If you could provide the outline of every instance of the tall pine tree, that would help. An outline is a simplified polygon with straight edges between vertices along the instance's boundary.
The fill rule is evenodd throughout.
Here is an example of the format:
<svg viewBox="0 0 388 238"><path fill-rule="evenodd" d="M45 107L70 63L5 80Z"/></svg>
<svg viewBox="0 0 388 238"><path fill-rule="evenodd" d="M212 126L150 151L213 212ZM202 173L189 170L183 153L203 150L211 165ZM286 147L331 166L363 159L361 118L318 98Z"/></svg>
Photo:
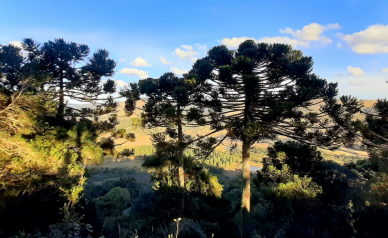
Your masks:
<svg viewBox="0 0 388 238"><path fill-rule="evenodd" d="M102 77L113 75L115 62L109 58L109 53L105 50L98 50L91 58L87 59L89 48L85 45L73 43L68 43L61 39L46 43L42 46L29 39L25 39L23 45L24 52L21 48L10 45L0 45L0 111L2 139L0 143L2 166L12 168L9 164L18 161L36 161L30 158L33 153L27 148L42 144L36 137L47 141L45 149L49 148L47 153L54 153L57 146L66 151L65 158L70 153L78 154L72 160L59 158L67 163L103 163L103 154L112 153L119 155L131 155L131 151L114 152L114 139L125 138L129 141L134 141L134 133L128 133L123 129L117 130L118 121L115 112L117 104L111 96L100 98L102 94L113 94L116 89L115 80L108 80L102 85ZM65 103L64 99L70 99L93 103L97 105L95 109L88 108L78 109L72 108ZM34 166L43 170L51 167L55 170L61 166L52 166L48 159L46 165ZM31 169L27 174L22 168L17 171L26 176L34 174ZM6 170L2 168L2 176L12 174L12 170ZM45 159L45 155L35 156L40 161ZM30 163L24 162L19 165L29 167ZM106 132L110 132L109 137L101 138ZM131 98L127 98L127 104L131 105ZM103 115L108 115L107 119L101 120ZM81 66L82 61L88 61ZM62 153L56 153L60 157Z"/></svg>
<svg viewBox="0 0 388 238"><path fill-rule="evenodd" d="M338 89L336 83L329 83L325 80L312 73L313 62L311 57L304 56L301 51L293 50L289 45L277 44L256 43L250 39L240 44L236 51L230 50L224 45L214 47L208 53L206 57L197 61L190 73L205 76L213 86L213 91L216 91L222 103L223 113L219 115L218 119L229 127L229 135L231 139L242 142L243 184L242 207L245 211L250 212L250 148L256 142L266 139L276 139L279 135L302 142L332 149L352 140L354 133L351 129L350 121L353 114L359 110L360 106L355 98L347 97L341 97L341 103L337 102ZM313 112L309 108L317 104L321 104L319 112ZM201 70L210 66L214 70Z"/></svg>
<svg viewBox="0 0 388 238"><path fill-rule="evenodd" d="M63 119L65 115L66 100L72 100L91 103L103 100L106 102L112 102L111 98L102 99L98 97L104 94L115 92L115 84L113 80L108 80L102 85L102 78L112 76L116 65L115 61L109 58L109 52L103 49L97 50L92 56L88 58L90 51L89 46L72 42L67 42L62 39L57 39L40 44L28 38L23 40L23 50L27 53L28 57L24 65L34 65L37 72L45 74L45 79L41 84L42 91L49 95L58 102L58 110L57 117ZM113 102L110 106L114 106Z"/></svg>
<svg viewBox="0 0 388 238"><path fill-rule="evenodd" d="M216 120L212 119L210 115L220 110L220 104L216 97L209 97L205 98L204 95L211 90L211 86L203 81L205 80L197 75L185 75L182 77L178 77L172 73L166 73L156 79L151 78L140 80L138 87L140 93L144 94L148 97L143 108L142 119L142 125L149 128L162 127L166 128L165 133L152 135L158 151L176 160L178 164L178 179L180 187L184 187L184 151L195 143L201 148L201 152L205 154L210 152L218 142L215 138L202 139L213 134L221 129ZM184 133L185 128L189 129L201 126L210 126L211 132L203 135L198 135L194 138ZM166 135L171 139L166 141ZM210 110L209 105L213 105Z"/></svg>

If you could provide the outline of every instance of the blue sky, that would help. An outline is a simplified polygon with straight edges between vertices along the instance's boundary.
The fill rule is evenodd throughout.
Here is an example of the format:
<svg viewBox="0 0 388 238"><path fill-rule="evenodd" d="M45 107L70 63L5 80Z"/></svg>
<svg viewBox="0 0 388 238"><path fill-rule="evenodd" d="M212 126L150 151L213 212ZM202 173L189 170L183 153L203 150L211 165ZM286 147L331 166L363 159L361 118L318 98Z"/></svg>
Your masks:
<svg viewBox="0 0 388 238"><path fill-rule="evenodd" d="M277 42L291 44L295 48L303 51L305 55L312 56L315 63L314 72L329 81L339 83L340 94L352 95L362 99L387 98L388 84L384 81L388 80L388 0L316 0L292 1L288 0L276 1L210 1L149 1L145 0L133 1L74 1L70 0L56 1L42 1L1 0L0 5L0 43L7 44L29 37L41 42L59 38L89 45L92 52L99 48L105 48L111 53L111 57L118 62L114 78L121 85L147 76L156 77L170 71L180 74L190 69L196 58L200 58L206 55L207 50L217 45L224 44L232 48L245 39L250 38L260 42Z"/></svg>

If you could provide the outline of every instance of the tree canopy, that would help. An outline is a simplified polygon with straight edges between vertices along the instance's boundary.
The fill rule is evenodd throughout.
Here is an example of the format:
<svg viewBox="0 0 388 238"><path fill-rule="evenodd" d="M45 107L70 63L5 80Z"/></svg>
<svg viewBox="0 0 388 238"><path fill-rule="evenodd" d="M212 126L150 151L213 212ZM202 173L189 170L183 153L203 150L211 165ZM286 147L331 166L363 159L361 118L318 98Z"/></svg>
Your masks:
<svg viewBox="0 0 388 238"><path fill-rule="evenodd" d="M266 139L275 139L279 136L283 136L306 143L328 148L336 148L342 144L351 142L354 135L351 125L352 115L360 110L360 106L355 98L347 97L341 97L341 103L337 102L338 91L336 83L329 83L312 72L313 62L312 58L303 55L301 51L292 49L290 45L277 44L256 43L250 39L239 45L236 51L230 50L224 45L214 47L208 52L207 56L197 61L189 73L205 78L211 83L222 104L223 114L219 116L219 120L230 127L230 138L242 142L243 175L244 179L242 207L248 211L250 210L250 148L253 143ZM309 111L310 106L321 104L319 113Z"/></svg>
<svg viewBox="0 0 388 238"><path fill-rule="evenodd" d="M139 81L139 89L141 94L145 94L147 97L141 117L143 126L151 128L156 127L163 127L167 129L164 134L159 133L152 136L155 143L158 153L168 155L169 157L177 159L179 166L178 175L180 187L184 187L184 173L183 152L191 145L206 136L208 136L220 129L216 125L212 124L211 118L209 116L216 108L214 107L210 108L206 105L216 102L204 97L205 93L211 90L211 85L207 84L202 78L186 76L180 78L171 73L166 73L156 79L149 78ZM214 131L205 135L198 135L198 138L194 138L184 133L184 128L206 126L211 125ZM165 134L171 139L167 143ZM216 144L214 138L212 144Z"/></svg>
<svg viewBox="0 0 388 238"><path fill-rule="evenodd" d="M101 98L101 95L116 92L116 86L114 80L106 80L102 85L102 78L105 77L113 76L116 62L109 58L109 52L103 49L99 49L89 58L90 49L87 45L71 42L67 42L62 39L57 39L40 44L29 38L23 39L23 49L10 45L3 46L1 52L3 64L2 65L2 71L7 79L3 86L11 90L17 88L21 88L21 83L29 77L34 77L38 84L35 89L43 92L54 100L58 102L58 110L57 115L62 119L65 115L66 101L66 100L94 103L104 99L106 102L108 98ZM66 114L70 114L75 109L69 109ZM26 57L22 57L23 53Z"/></svg>
<svg viewBox="0 0 388 238"><path fill-rule="evenodd" d="M135 138L133 133L127 133L125 129L117 130L118 121L115 112L117 104L111 96L101 98L101 94L113 94L116 87L114 80L101 81L103 76L112 76L114 72L115 62L109 58L109 53L105 50L98 50L91 58L87 59L89 49L87 45L66 42L62 38L47 42L41 45L30 39L23 39L23 49L10 45L0 46L0 127L0 166L2 181L2 188L19 186L22 191L27 186L32 188L46 186L46 182L52 184L64 178L83 178L84 168L86 164L101 164L106 153L118 155L124 152L114 152L114 140L118 138L125 138L132 142ZM89 102L96 105L95 109L87 108L77 109L66 106L65 99L70 99ZM124 155L130 155L132 151L125 151ZM81 65L82 61L88 60L85 64ZM37 182L37 186L30 185ZM102 119L103 114L107 117Z"/></svg>

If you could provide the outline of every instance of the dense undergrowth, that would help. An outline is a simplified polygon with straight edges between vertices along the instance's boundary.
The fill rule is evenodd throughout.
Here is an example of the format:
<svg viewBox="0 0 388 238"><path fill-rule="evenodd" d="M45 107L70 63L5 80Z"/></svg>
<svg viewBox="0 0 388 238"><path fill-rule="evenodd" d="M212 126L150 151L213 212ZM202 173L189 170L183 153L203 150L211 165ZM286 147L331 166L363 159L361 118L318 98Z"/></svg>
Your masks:
<svg viewBox="0 0 388 238"><path fill-rule="evenodd" d="M251 237L335 237L339 235L346 237L381 237L385 229L384 223L387 215L386 209L370 203L372 197L379 198L376 192L387 183L384 176L367 183L363 182L357 173L351 169L364 163L343 165L324 160L319 151L312 149L309 154L305 153L306 148L297 146L298 151L306 156L304 160L297 160L297 154L292 156L290 151L274 154L270 149L264 168L260 171L254 172L252 200L252 209L249 225L243 225L240 205L242 176L238 174L231 176L221 168L209 166L200 169L217 176L215 183L220 184L222 193L208 192L204 189L182 190L175 182L173 174L164 173L156 175L137 168L130 169L116 168L94 168L86 171L87 180L83 197L77 209L79 215L83 214L81 218L65 225L60 220L57 214L52 212L54 207L60 208L62 203L51 204L51 208L42 208L48 204L40 200L35 208L40 210L39 218L56 217L58 223L49 227L40 222L41 231L35 231L37 223L27 224L30 218L26 217L23 223L19 222L19 228L23 227L24 231L13 237L54 237L66 237L65 231L74 233L74 237L157 237L167 237L171 234L175 236L177 232L175 219L180 218L178 237L240 237L247 234ZM18 204L18 209L31 209L28 202ZM180 207L179 201L182 197L185 202L184 208ZM40 192L50 192L50 187ZM60 199L60 194L51 194ZM172 181L168 184L168 175Z"/></svg>

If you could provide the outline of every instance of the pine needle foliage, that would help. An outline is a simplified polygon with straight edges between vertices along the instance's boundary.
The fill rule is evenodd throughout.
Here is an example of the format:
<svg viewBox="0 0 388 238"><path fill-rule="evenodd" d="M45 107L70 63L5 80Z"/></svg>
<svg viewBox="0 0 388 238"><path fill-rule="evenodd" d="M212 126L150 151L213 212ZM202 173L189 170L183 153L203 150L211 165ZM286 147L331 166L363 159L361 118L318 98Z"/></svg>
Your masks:
<svg viewBox="0 0 388 238"><path fill-rule="evenodd" d="M166 129L164 133L157 133L152 135L153 144L155 145L157 154L161 156L167 156L180 165L178 173L179 179L179 186L184 187L185 181L184 163L183 160L184 151L190 147L194 147L195 142L202 149L208 151L204 154L210 153L219 141L214 138L205 140L203 139L221 129L210 116L217 110L217 101L210 97L204 98L205 93L211 89L210 85L204 82L203 78L193 75L185 75L182 77L178 77L172 73L166 73L158 78L149 78L139 81L137 88L141 94L145 94L148 98L145 102L141 116L142 126L148 128L162 127ZM198 135L194 138L184 133L184 128L205 126L210 125L214 130L205 135ZM209 104L214 104L214 107L208 108Z"/></svg>
<svg viewBox="0 0 388 238"><path fill-rule="evenodd" d="M341 103L337 103L338 92L336 83L329 83L312 72L313 62L311 57L304 56L302 52L294 49L289 45L279 44L256 43L250 39L239 45L238 50L230 50L224 45L213 47L204 58L197 60L189 74L196 75L206 80L214 86L211 95L216 94L222 105L222 114L218 114L219 121L229 126L229 138L242 142L242 151L243 173L244 178L242 207L249 212L250 208L250 147L256 142L266 139L275 139L279 136L283 136L306 143L333 149L344 143L352 143L354 132L351 127L352 115L359 111L361 107L356 99L349 97L341 97ZM322 103L319 113L311 112L308 107Z"/></svg>

